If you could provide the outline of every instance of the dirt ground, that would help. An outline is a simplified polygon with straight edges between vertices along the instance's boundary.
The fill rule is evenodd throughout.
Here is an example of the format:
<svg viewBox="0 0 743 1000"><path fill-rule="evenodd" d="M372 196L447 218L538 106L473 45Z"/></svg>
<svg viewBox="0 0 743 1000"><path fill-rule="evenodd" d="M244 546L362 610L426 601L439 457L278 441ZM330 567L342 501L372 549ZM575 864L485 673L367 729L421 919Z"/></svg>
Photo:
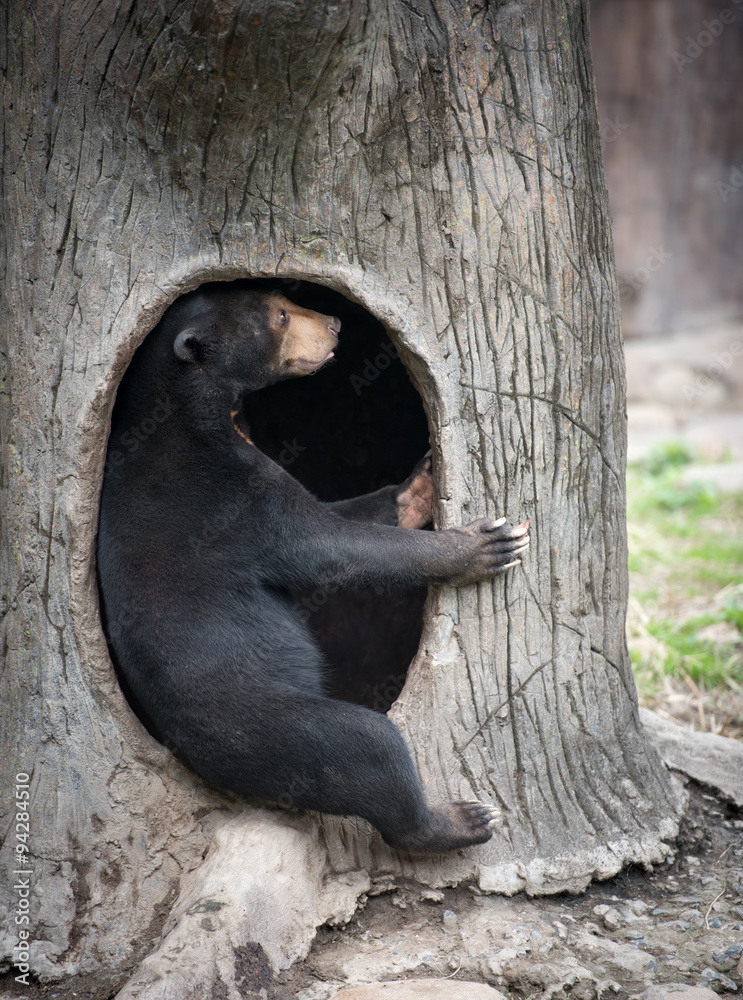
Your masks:
<svg viewBox="0 0 743 1000"><path fill-rule="evenodd" d="M684 822L676 856L651 872L630 869L605 882L592 884L583 895L538 898L485 896L473 885L435 892L416 885L378 885L379 895L370 897L351 923L340 929L322 928L308 960L268 986L265 1000L328 1000L346 985L411 977L487 983L515 998L592 1000L603 997L629 998L641 994L651 985L674 983L705 986L724 996L733 996L743 983L743 812L730 807L698 785L689 785L690 807Z"/></svg>

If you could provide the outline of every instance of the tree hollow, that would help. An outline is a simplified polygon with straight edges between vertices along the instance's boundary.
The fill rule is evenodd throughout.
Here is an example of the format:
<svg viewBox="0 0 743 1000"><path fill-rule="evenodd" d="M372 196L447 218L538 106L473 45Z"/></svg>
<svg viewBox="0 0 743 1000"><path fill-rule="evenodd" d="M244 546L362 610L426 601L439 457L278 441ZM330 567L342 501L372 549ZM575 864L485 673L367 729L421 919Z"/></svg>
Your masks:
<svg viewBox="0 0 743 1000"><path fill-rule="evenodd" d="M323 501L330 502L368 493L403 481L429 449L429 426L419 393L412 384L396 346L381 323L370 312L339 293L316 283L288 280L276 282L256 282L256 286L276 287L299 305L341 318L341 340L333 363L310 378L282 382L245 397L244 415L256 445ZM385 713L399 695L420 642L426 587L410 591L353 591L330 593L319 588L310 588L296 595L309 617L309 625L327 659L330 691L336 696Z"/></svg>

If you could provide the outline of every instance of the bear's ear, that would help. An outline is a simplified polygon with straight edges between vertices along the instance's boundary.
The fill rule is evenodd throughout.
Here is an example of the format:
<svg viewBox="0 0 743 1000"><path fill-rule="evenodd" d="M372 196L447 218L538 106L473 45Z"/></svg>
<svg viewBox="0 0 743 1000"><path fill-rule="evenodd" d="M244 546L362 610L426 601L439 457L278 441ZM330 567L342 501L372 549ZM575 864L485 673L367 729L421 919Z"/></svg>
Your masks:
<svg viewBox="0 0 743 1000"><path fill-rule="evenodd" d="M178 333L173 345L173 350L176 357L181 361L193 363L199 363L203 361L206 355L205 346L200 338L196 328L187 328Z"/></svg>

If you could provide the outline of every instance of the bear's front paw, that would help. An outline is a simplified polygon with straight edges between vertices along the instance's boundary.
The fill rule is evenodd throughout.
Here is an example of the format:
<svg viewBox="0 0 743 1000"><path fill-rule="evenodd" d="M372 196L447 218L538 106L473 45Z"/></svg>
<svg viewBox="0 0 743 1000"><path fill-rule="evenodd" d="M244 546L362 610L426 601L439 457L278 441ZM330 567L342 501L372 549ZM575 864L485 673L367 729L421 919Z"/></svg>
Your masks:
<svg viewBox="0 0 743 1000"><path fill-rule="evenodd" d="M529 519L514 527L508 524L504 517L496 521L486 518L482 518L465 526L447 530L466 541L468 551L461 571L450 578L447 582L459 586L477 583L503 573L521 562L520 556L525 552L529 545Z"/></svg>
<svg viewBox="0 0 743 1000"><path fill-rule="evenodd" d="M398 526L413 529L422 529L432 522L433 485L431 470L431 459L428 454L416 466L408 479L401 486L396 498L398 518Z"/></svg>

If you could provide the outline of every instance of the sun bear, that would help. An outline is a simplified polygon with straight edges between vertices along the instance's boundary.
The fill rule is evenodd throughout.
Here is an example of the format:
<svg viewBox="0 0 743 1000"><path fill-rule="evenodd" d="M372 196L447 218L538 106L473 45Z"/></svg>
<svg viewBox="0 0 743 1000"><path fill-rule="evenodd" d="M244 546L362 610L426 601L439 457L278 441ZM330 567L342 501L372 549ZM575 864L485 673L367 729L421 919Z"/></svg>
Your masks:
<svg viewBox="0 0 743 1000"><path fill-rule="evenodd" d="M477 801L428 806L407 745L391 719L364 707L333 699L325 693L322 656L290 591L309 585L326 589L470 584L491 578L517 564L528 543L528 521L516 527L486 519L442 531L421 531L430 518L431 486L428 459L419 464L404 484L351 500L323 504L252 444L240 405L245 395L281 379L310 375L334 358L341 321L294 305L279 293L253 290L248 283L213 283L178 298L136 352L120 386L114 410L101 501L98 548L98 569L104 622L112 655L126 688L160 737L200 776L217 786L277 804L368 819L392 848L421 853L444 852L489 840L498 810Z"/></svg>

